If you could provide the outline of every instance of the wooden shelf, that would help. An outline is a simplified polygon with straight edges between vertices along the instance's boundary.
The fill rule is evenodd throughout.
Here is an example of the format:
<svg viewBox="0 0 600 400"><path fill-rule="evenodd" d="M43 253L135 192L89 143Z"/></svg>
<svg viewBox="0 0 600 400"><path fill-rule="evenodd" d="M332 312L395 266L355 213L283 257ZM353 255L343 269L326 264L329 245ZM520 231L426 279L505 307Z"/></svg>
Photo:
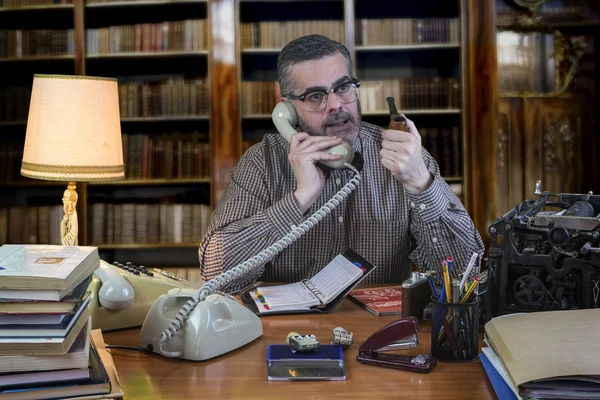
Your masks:
<svg viewBox="0 0 600 400"><path fill-rule="evenodd" d="M0 7L0 13L19 12L23 12L35 10L53 11L56 10L69 10L74 8L74 4L57 4L55 5L37 5L17 7Z"/></svg>
<svg viewBox="0 0 600 400"><path fill-rule="evenodd" d="M282 50L279 48L244 48L246 49L242 49L242 53L245 54L276 54L280 52Z"/></svg>
<svg viewBox="0 0 600 400"><path fill-rule="evenodd" d="M173 121L171 122L184 121L202 121L209 120L209 115L201 115L187 116L170 116L148 117L127 117L121 118L121 123L133 123L146 122L150 123L155 122L166 122ZM27 121L0 121L0 126L17 126L26 125Z"/></svg>
<svg viewBox="0 0 600 400"><path fill-rule="evenodd" d="M0 58L0 63L11 62L21 62L44 61L56 61L73 60L75 59L74 55L50 55L46 56L32 56L20 57Z"/></svg>
<svg viewBox="0 0 600 400"><path fill-rule="evenodd" d="M90 54L86 55L86 58L91 60L108 59L135 58L158 58L162 57L166 58L175 57L202 56L208 56L208 50L199 50L197 51L172 51L150 52L117 53L99 54Z"/></svg>
<svg viewBox="0 0 600 400"><path fill-rule="evenodd" d="M208 120L210 116L206 115L198 115L194 116L171 116L149 117L127 117L121 118L121 122L156 122L167 121L165 122L171 121L175 122L176 121L195 121Z"/></svg>
<svg viewBox="0 0 600 400"><path fill-rule="evenodd" d="M68 182L40 180L34 179L30 179L32 180L18 181L4 182L0 182L0 187L8 188L13 187L37 187L41 186L46 187L66 187Z"/></svg>
<svg viewBox="0 0 600 400"><path fill-rule="evenodd" d="M109 181L89 182L89 185L94 186L165 186L169 185L171 186L191 184L210 184L210 178L186 178L184 179L128 179L113 181Z"/></svg>
<svg viewBox="0 0 600 400"><path fill-rule="evenodd" d="M451 183L459 183L463 181L463 178L461 177L442 177L446 182Z"/></svg>
<svg viewBox="0 0 600 400"><path fill-rule="evenodd" d="M409 116L412 115L425 115L448 114L460 114L462 110L458 109L416 109L412 110L408 109L405 109L401 112ZM255 120L270 119L272 114L248 114L241 117L244 119L251 120ZM362 116L388 116L390 112L382 110L383 111L366 111L362 112Z"/></svg>
<svg viewBox="0 0 600 400"><path fill-rule="evenodd" d="M137 7L143 7L160 6L167 5L196 4L206 4L208 0L175 0L171 1L157 0L141 0L139 1L111 1L96 3L87 3L85 8L116 8L136 6Z"/></svg>
<svg viewBox="0 0 600 400"><path fill-rule="evenodd" d="M96 247L100 250L105 250L132 249L146 249L179 248L195 248L199 247L200 243L147 243L143 244L103 244L97 245L91 244L90 246Z"/></svg>
<svg viewBox="0 0 600 400"><path fill-rule="evenodd" d="M434 44L420 44L398 45L372 46L356 46L356 51L407 51L426 50L449 49L459 49L459 43L441 43L437 44L433 43Z"/></svg>
<svg viewBox="0 0 600 400"><path fill-rule="evenodd" d="M15 126L26 125L26 121L0 121L0 126Z"/></svg>
<svg viewBox="0 0 600 400"><path fill-rule="evenodd" d="M425 115L448 114L460 114L462 110L458 109L402 109L401 112L410 117L412 115ZM365 111L361 114L364 116L389 116L389 111L385 110L379 111Z"/></svg>

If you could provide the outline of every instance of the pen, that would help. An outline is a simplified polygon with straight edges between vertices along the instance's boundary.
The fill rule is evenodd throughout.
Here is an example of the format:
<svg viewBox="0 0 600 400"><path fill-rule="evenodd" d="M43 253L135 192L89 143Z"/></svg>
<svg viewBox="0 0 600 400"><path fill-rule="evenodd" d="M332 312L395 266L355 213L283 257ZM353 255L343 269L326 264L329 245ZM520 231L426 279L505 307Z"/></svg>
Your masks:
<svg viewBox="0 0 600 400"><path fill-rule="evenodd" d="M439 298L435 284L432 277L431 276L431 272L429 271L426 272L427 277L430 287L432 295L435 299L437 299Z"/></svg>
<svg viewBox="0 0 600 400"><path fill-rule="evenodd" d="M478 255L475 251L471 257L471 258L465 271L462 279L460 283L460 289L462 290L473 268L478 257Z"/></svg>

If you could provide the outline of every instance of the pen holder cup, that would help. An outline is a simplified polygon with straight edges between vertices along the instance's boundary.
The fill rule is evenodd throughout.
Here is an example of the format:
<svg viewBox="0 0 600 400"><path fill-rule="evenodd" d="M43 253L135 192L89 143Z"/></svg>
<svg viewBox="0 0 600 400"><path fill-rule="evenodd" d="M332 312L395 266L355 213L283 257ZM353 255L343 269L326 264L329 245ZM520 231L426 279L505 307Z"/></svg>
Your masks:
<svg viewBox="0 0 600 400"><path fill-rule="evenodd" d="M440 361L457 362L466 362L478 359L479 341L479 315L480 301L461 304L440 302L432 298L432 313L431 352L434 357Z"/></svg>

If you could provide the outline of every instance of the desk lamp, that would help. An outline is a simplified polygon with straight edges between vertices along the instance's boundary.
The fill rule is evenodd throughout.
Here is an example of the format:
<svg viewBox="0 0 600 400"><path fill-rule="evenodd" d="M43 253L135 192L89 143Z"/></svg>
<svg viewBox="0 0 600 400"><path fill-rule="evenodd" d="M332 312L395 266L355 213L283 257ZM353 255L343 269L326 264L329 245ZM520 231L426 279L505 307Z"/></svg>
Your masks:
<svg viewBox="0 0 600 400"><path fill-rule="evenodd" d="M78 228L76 208L77 199L76 182L103 181L124 179L124 171L117 80L113 78L59 75L43 75L35 74L33 83L22 162L21 175L31 178L67 182L68 186L63 195L63 202L65 214L61 223L62 245L67 246L78 246Z"/></svg>

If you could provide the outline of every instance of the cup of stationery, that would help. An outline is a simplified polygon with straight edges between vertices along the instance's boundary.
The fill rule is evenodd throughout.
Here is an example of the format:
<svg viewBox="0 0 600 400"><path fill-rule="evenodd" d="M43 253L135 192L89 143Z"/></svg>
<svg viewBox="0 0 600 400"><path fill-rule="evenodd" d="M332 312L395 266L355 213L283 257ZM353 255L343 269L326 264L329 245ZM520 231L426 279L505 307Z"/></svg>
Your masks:
<svg viewBox="0 0 600 400"><path fill-rule="evenodd" d="M457 362L466 362L478 359L479 341L479 318L480 302L478 296L471 302L451 302L441 301L432 297L432 313L431 352L434 357L440 361Z"/></svg>

